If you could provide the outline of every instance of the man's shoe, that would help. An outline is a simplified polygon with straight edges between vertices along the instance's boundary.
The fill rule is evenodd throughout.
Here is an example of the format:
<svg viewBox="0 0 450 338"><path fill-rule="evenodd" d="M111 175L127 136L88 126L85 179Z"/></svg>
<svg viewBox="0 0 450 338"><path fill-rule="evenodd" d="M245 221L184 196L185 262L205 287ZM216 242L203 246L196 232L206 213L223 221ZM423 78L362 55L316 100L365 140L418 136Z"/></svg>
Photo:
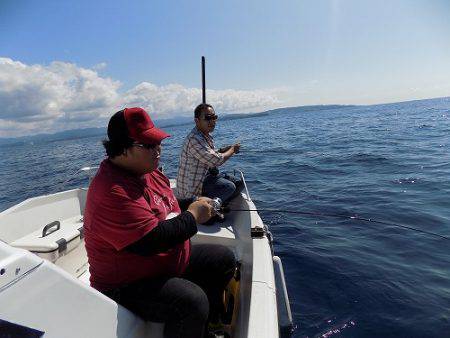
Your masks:
<svg viewBox="0 0 450 338"><path fill-rule="evenodd" d="M220 322L216 323L209 323L208 326L208 332L209 330L208 338L229 338L231 337L229 333L227 331L225 326Z"/></svg>
<svg viewBox="0 0 450 338"><path fill-rule="evenodd" d="M218 330L220 331L209 332L208 337L209 338L229 338L231 337L227 332Z"/></svg>

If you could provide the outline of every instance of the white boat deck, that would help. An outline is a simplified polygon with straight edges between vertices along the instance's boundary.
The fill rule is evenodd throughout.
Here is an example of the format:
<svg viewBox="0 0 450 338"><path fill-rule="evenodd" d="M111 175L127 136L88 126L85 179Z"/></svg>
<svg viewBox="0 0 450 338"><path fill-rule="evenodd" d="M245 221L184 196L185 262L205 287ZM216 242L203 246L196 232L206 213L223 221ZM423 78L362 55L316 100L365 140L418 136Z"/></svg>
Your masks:
<svg viewBox="0 0 450 338"><path fill-rule="evenodd" d="M158 338L162 337L163 324L147 323L89 286L89 271L83 237L81 228L75 247L70 245L73 230L80 228L86 195L86 189L76 189L56 194L32 198L0 213L0 267L8 272L0 276L0 303L11 305L0 307L0 318L46 331L45 337L66 337L85 337ZM233 323L232 336L245 338L278 337L277 299L271 248L266 237L259 239L252 239L250 229L264 226L257 212L232 211L226 215L224 222L208 226L199 224L198 232L192 239L192 244L205 243L226 245L232 249L241 264L241 278L239 283L237 315ZM231 209L256 209L252 201L243 194L230 205ZM59 230L54 231L42 242L42 227L58 220L61 226ZM68 240L67 245L59 246L53 245L60 237ZM31 250L47 260L37 257L22 249ZM39 244L33 243L33 236Z"/></svg>

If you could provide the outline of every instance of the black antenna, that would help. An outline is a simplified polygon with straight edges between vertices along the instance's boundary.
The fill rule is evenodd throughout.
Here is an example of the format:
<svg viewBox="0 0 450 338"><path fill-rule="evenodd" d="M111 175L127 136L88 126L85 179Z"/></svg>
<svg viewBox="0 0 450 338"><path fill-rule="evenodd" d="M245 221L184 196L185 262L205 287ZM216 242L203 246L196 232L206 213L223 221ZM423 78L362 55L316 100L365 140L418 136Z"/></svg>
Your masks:
<svg viewBox="0 0 450 338"><path fill-rule="evenodd" d="M205 58L206 57L202 56L202 103L205 104L206 102L206 96L205 79Z"/></svg>

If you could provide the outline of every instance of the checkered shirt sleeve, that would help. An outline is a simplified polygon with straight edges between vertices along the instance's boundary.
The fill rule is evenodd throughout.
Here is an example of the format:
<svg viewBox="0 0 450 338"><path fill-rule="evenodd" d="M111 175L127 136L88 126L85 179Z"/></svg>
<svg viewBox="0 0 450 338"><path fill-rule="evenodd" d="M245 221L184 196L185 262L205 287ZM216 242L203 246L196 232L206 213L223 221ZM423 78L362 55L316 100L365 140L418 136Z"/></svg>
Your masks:
<svg viewBox="0 0 450 338"><path fill-rule="evenodd" d="M190 141L190 148L189 146L190 154L193 156L199 161L209 168L220 166L224 161L224 156L220 153L213 149L204 139L201 139L197 136L193 136Z"/></svg>
<svg viewBox="0 0 450 338"><path fill-rule="evenodd" d="M204 179L206 176L209 168L215 167L221 165L224 161L224 155L214 150L214 144L212 138L209 138L209 143L195 127L185 140L180 156L180 161L178 170L176 194L177 198L190 198L194 196L200 196L202 189Z"/></svg>

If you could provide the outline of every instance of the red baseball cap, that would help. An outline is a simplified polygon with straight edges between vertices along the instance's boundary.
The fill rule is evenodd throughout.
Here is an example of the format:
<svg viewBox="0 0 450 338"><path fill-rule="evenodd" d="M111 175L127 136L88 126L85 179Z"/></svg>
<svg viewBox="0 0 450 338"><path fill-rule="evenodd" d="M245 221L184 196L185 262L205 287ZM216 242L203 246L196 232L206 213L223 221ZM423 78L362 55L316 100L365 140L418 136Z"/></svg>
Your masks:
<svg viewBox="0 0 450 338"><path fill-rule="evenodd" d="M126 123L128 131L129 137L140 143L145 144L158 144L164 139L171 136L160 129L156 128L150 117L147 112L143 109L138 107L132 108L126 108L123 110Z"/></svg>

